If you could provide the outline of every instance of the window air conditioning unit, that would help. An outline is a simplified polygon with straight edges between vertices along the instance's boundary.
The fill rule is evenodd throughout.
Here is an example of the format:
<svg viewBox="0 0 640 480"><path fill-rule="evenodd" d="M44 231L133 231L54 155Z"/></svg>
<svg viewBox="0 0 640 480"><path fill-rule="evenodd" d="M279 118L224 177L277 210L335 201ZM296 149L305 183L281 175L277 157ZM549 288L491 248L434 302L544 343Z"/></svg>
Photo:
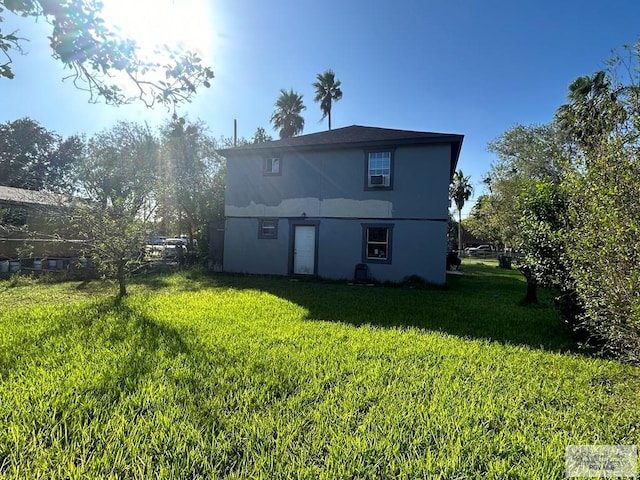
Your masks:
<svg viewBox="0 0 640 480"><path fill-rule="evenodd" d="M389 175L371 175L370 178L370 185L374 187L385 187L389 186Z"/></svg>

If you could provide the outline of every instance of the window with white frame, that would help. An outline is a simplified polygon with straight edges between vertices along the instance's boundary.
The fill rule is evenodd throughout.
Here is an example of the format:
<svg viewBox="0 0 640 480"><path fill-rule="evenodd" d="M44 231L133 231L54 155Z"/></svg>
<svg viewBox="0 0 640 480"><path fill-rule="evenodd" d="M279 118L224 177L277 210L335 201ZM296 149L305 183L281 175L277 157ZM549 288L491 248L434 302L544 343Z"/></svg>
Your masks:
<svg viewBox="0 0 640 480"><path fill-rule="evenodd" d="M277 219L259 219L259 227L258 238L263 239L277 239L278 229L278 223Z"/></svg>
<svg viewBox="0 0 640 480"><path fill-rule="evenodd" d="M281 159L277 157L272 157L270 158L264 158L264 164L263 173L266 175L281 175Z"/></svg>
<svg viewBox="0 0 640 480"><path fill-rule="evenodd" d="M391 263L391 250L393 225L385 224L363 224L363 262Z"/></svg>
<svg viewBox="0 0 640 480"><path fill-rule="evenodd" d="M391 189L392 159L392 152L388 151L381 151L379 152L368 152L367 159L367 173L366 186L371 189L380 188Z"/></svg>

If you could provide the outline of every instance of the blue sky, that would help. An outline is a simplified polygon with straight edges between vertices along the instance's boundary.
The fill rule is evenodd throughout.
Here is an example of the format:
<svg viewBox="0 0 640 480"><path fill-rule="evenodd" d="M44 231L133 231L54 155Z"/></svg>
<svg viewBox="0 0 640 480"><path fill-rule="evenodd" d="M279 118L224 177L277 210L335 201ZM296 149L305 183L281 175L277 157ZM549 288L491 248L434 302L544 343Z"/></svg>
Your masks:
<svg viewBox="0 0 640 480"><path fill-rule="evenodd" d="M233 119L238 121L239 135L249 138L262 125L275 137L269 122L280 88L292 88L305 96L305 134L326 129L318 105L312 102L315 75L331 67L342 82L343 98L333 106L333 128L356 124L391 128L465 134L459 166L473 181L478 195L482 190L481 179L495 159L486 149L487 143L516 123L529 124L550 122L556 108L565 101L567 86L574 78L603 68L613 49L640 38L640 3L636 0L583 1L571 0L457 0L335 1L313 2L306 0L173 0L170 6L154 0L156 16L177 19L173 26L163 23L156 33L166 39L169 31L188 31L217 75L210 89L204 90L180 112L208 123L212 136L233 136ZM161 107L151 111L140 104L118 108L87 103L87 95L61 79L68 71L50 57L46 35L50 33L46 23L6 15L3 31L20 28L20 35L31 40L24 45L29 55L14 57L15 80L0 79L0 123L28 116L64 136L76 133L92 134L109 127L119 120L132 120L156 126L169 116ZM125 13L129 20L139 20L137 31L147 35L160 20L150 21L142 7ZM175 9L182 9L183 15L177 16Z"/></svg>

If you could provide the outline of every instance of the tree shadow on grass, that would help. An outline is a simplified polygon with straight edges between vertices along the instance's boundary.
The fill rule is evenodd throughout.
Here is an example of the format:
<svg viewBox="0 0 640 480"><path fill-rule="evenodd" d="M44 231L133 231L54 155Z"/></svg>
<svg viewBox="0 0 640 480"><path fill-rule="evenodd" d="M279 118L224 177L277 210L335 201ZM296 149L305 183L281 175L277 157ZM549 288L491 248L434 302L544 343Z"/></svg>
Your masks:
<svg viewBox="0 0 640 480"><path fill-rule="evenodd" d="M99 341L102 348L106 347L110 350L121 352L115 369L109 371L101 376L101 381L91 386L84 392L93 394L97 398L111 398L116 402L122 393L131 393L137 389L142 379L156 368L162 356L173 358L180 356L187 358L194 356L193 347L183 339L184 332L166 324L155 321L142 313L130 307L119 297L103 302L107 315L114 320L104 323L97 335L90 335L89 341ZM101 316L94 321L94 325L100 322Z"/></svg>
<svg viewBox="0 0 640 480"><path fill-rule="evenodd" d="M172 288L178 291L184 291L193 292L212 287L216 285L216 281L214 276L208 274L203 268L196 267L182 269L165 272L155 272L134 277L130 281L130 285L139 286L144 289L154 290L158 290L166 288Z"/></svg>
<svg viewBox="0 0 640 480"><path fill-rule="evenodd" d="M25 408L14 421L31 430L29 434L41 448L47 448L54 437L60 448L75 451L78 445L99 449L104 438L103 424L125 422L133 431L138 421L143 431L153 425L158 414L164 415L167 403L189 414L183 421L192 423L194 429L200 428L202 421L209 422L214 429L217 420L210 417L206 401L211 390L206 384L209 380L206 373L230 360L234 354L219 346L205 348L189 328L182 329L148 316L125 299L111 298L68 309L57 316L45 315L36 321L44 322L47 328L31 335L26 331L0 355L0 382L6 382L6 388L16 384L15 393L39 408L32 411ZM21 385L28 376L36 382L25 395ZM122 455L129 455L127 444L122 444ZM95 427L87 429L87 425L94 423ZM45 388L40 382L49 383Z"/></svg>
<svg viewBox="0 0 640 480"><path fill-rule="evenodd" d="M85 369L95 369L95 376L87 376L88 382L74 387L73 396L92 396L103 408L108 408L110 403L117 403L123 393L128 394L137 390L146 377L154 372L162 362L180 357L186 369L196 369L200 363L228 357L228 351L213 352L210 348L206 349L187 331L156 320L133 308L120 298L109 298L104 300L85 304L42 319L48 327L30 335L26 333L17 337L16 341L8 345L0 359L0 380L8 377L10 373L17 374L32 367L35 358L45 366L52 361L54 369L65 363L74 364L74 358L65 356L65 349L80 343L88 361ZM92 357L92 350L106 353L107 360L103 361L99 356Z"/></svg>
<svg viewBox="0 0 640 480"><path fill-rule="evenodd" d="M518 345L551 351L580 353L568 328L553 305L553 300L550 293L541 292L542 305L526 307L519 304L524 294L524 285L513 272L492 276L490 271L480 271L453 278L444 288L435 286L423 288L349 286L347 282L295 281L286 278L229 276L218 281L230 288L262 290L307 309L307 320L338 322L356 325L369 325L387 328L415 328L440 332L461 337L499 342L508 345Z"/></svg>

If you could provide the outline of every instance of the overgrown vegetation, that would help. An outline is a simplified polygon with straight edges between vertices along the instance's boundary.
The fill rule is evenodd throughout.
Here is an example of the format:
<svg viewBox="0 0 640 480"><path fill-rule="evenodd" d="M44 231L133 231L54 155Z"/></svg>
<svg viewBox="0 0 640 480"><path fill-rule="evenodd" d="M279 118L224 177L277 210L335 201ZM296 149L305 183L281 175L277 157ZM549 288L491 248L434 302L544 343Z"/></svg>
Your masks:
<svg viewBox="0 0 640 480"><path fill-rule="evenodd" d="M78 136L74 136L64 139L54 132L47 130L37 122L29 118L24 118L0 124L0 177L3 185L30 190L45 190L51 192L58 192L68 186L70 181L69 174L72 167L82 155L84 145L82 139Z"/></svg>
<svg viewBox="0 0 640 480"><path fill-rule="evenodd" d="M43 194L46 205L29 204L29 215L24 207L10 207L0 212L0 230L23 230L24 236L31 235L40 239L57 238L74 246L74 252L92 260L104 275L119 279L121 294L126 292L125 282L132 268L136 268L145 245L156 235L172 237L184 234L189 238L190 259L206 253L208 221L223 219L224 210L225 164L216 151L216 141L209 134L204 123L174 116L156 132L135 122L120 122L86 140L80 137L72 137L63 142L60 137L27 118L0 125L0 181L10 186L26 189L67 192L68 196ZM58 256L59 252L46 252ZM22 194L28 200L28 192Z"/></svg>
<svg viewBox="0 0 640 480"><path fill-rule="evenodd" d="M569 211L572 224L571 237L566 239L566 248L571 267L571 279L583 311L579 318L582 325L608 350L640 365L640 266L640 244L638 240L640 228L640 166L636 146L621 145L618 138L609 140L599 154L595 156L586 172L571 179L572 198Z"/></svg>
<svg viewBox="0 0 640 480"><path fill-rule="evenodd" d="M464 263L465 276L452 276L447 289L372 288L262 277L209 277L193 272L148 277L131 285L129 297L114 300L109 286L98 282L6 287L0 282L4 307L0 312L0 474L4 478L85 478L104 477L169 478L563 478L566 444L639 444L639 370L617 362L591 358L576 351L548 296L541 296L542 306L530 308L517 307L523 282L517 272Z"/></svg>
<svg viewBox="0 0 640 480"><path fill-rule="evenodd" d="M640 190L638 186L640 139L640 43L625 48L625 55L613 57L607 70L580 77L569 85L568 103L557 109L555 122L545 126L515 126L490 145L499 158L486 179L490 192L474 209L468 226L479 234L491 234L516 247L523 257L520 267L533 281L558 288L561 308L576 329L588 335L595 346L640 365L640 278L637 267L640 256L639 237Z"/></svg>
<svg viewBox="0 0 640 480"><path fill-rule="evenodd" d="M206 230L207 222L224 219L225 162L216 152L217 143L209 134L206 125L200 121L192 122L182 118L174 117L161 128L161 146L160 181L156 188L156 195L158 208L159 230L164 233L179 232L187 235L192 245L194 237L200 243L205 241L208 234Z"/></svg>

